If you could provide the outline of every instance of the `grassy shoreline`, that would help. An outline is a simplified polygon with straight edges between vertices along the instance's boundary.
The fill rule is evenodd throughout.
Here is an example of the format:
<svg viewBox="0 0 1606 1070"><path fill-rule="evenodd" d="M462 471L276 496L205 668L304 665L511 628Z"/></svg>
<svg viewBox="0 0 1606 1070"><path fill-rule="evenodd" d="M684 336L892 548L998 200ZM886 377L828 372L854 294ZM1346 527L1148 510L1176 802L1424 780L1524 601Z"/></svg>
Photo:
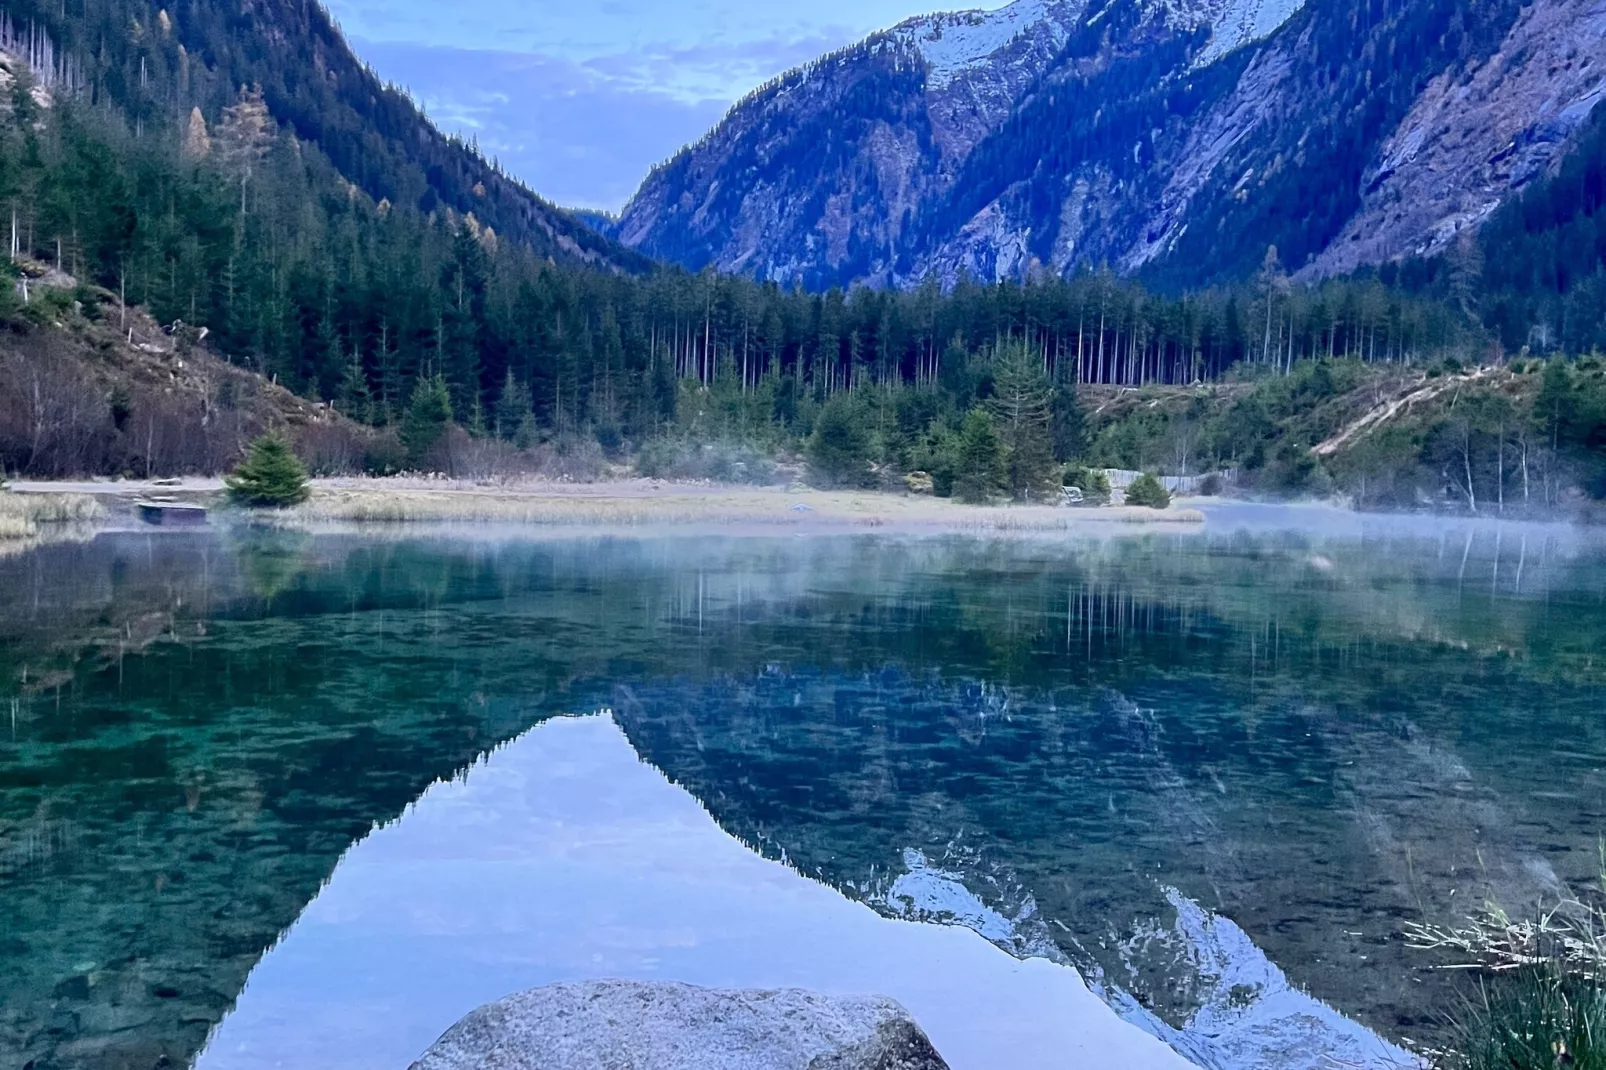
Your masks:
<svg viewBox="0 0 1606 1070"><path fill-rule="evenodd" d="M76 493L19 494L0 489L0 540L26 540L35 538L44 530L62 526L94 524L105 516L105 508L92 496Z"/></svg>
<svg viewBox="0 0 1606 1070"><path fill-rule="evenodd" d="M584 484L540 483L493 485L415 478L315 480L309 501L289 509L239 514L292 526L347 524L382 526L449 523L519 526L629 528L685 526L758 529L890 530L916 532L1052 532L1111 525L1202 525L1205 516L1196 510L1176 507L1164 510L1129 507L968 506L948 499L895 493L664 483L642 480ZM214 480L186 480L182 485L156 488L140 483L94 484L26 484L15 498L36 500L69 496L108 500L113 512L131 511L133 501L151 492L208 505L223 505L221 486Z"/></svg>
<svg viewBox="0 0 1606 1070"><path fill-rule="evenodd" d="M309 502L278 515L288 523L338 522L368 524L450 523L623 527L705 525L765 528L846 528L951 531L1056 531L1096 524L1201 524L1204 514L1185 509L1157 510L1121 507L1076 509L1023 506L968 506L942 499L870 492L606 484L513 488L490 488L460 485L426 487L374 484L361 487L316 486Z"/></svg>
<svg viewBox="0 0 1606 1070"><path fill-rule="evenodd" d="M9 556L25 552L47 542L89 538L108 513L103 504L93 496L69 493L45 494L16 494L0 488L0 556Z"/></svg>

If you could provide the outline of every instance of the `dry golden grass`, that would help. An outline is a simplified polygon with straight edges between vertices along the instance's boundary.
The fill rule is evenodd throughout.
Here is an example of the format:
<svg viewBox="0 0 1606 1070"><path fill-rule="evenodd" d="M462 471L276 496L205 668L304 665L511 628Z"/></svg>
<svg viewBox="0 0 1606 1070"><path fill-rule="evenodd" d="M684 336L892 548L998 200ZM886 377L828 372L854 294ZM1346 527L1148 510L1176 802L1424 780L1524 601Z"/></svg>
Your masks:
<svg viewBox="0 0 1606 1070"><path fill-rule="evenodd" d="M94 523L104 515L104 509L98 501L88 495L68 494L16 494L0 491L0 540L22 540L34 538L42 526Z"/></svg>
<svg viewBox="0 0 1606 1070"><path fill-rule="evenodd" d="M1162 511L1135 508L1061 509L1042 507L972 507L942 499L863 492L782 491L739 488L669 488L647 491L637 487L554 487L547 489L425 489L375 484L358 488L317 487L310 501L281 515L287 522L332 522L370 524L453 523L619 527L674 525L1046 532L1069 530L1100 523L1198 523L1203 514L1182 508Z"/></svg>
<svg viewBox="0 0 1606 1070"><path fill-rule="evenodd" d="M1569 898L1531 918L1513 918L1497 905L1490 904L1459 926L1409 922L1405 927L1407 945L1417 950L1448 951L1457 957L1447 969L1504 973L1542 966L1554 967L1566 975L1594 981L1606 980L1606 912L1601 905Z"/></svg>

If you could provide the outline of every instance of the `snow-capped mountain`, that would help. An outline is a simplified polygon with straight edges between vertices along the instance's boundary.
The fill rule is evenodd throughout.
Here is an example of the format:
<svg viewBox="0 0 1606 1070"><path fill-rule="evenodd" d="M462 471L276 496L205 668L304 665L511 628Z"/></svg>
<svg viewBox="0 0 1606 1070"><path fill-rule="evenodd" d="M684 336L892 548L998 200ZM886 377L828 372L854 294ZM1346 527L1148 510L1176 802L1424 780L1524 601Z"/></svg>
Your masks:
<svg viewBox="0 0 1606 1070"><path fill-rule="evenodd" d="M1606 62L1606 0L1181 0L1018 0L1003 9L917 17L784 76L741 101L712 132L649 175L614 231L626 244L694 268L710 265L784 283L911 285L926 277L1000 279L1104 265L1185 286L1247 275L1275 244L1288 267L1316 274L1440 248L1558 160L1601 94Z"/></svg>
<svg viewBox="0 0 1606 1070"><path fill-rule="evenodd" d="M1167 0L1164 4L1169 21L1176 25L1192 27L1207 26L1210 31L1209 43L1195 59L1195 67L1208 65L1237 49L1270 36L1285 24L1304 4L1305 0L1210 0L1200 3L1183 0Z"/></svg>
<svg viewBox="0 0 1606 1070"><path fill-rule="evenodd" d="M963 75L979 73L1018 38L1026 34L1051 53L1062 47L1086 6L1083 2L1052 2L1048 0L1019 0L1000 9L937 14L909 19L889 32L889 36L917 50L927 65L927 90L941 92Z"/></svg>

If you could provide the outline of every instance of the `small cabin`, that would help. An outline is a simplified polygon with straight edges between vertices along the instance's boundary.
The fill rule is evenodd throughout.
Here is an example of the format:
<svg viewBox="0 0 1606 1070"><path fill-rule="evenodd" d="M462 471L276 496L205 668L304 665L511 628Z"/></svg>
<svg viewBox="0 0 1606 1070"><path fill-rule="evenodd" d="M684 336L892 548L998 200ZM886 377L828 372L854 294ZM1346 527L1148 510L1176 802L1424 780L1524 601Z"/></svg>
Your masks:
<svg viewBox="0 0 1606 1070"><path fill-rule="evenodd" d="M136 503L139 515L144 522L158 526L205 526L208 521L208 511L204 506L169 502L142 501Z"/></svg>

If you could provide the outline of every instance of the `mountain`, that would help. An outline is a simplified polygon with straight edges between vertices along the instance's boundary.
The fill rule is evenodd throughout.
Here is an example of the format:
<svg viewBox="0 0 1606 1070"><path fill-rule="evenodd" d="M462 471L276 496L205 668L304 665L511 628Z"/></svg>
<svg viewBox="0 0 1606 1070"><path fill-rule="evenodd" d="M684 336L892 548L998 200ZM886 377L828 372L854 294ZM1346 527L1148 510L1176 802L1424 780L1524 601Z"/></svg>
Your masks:
<svg viewBox="0 0 1606 1070"><path fill-rule="evenodd" d="M302 0L169 0L89 0L60 5L53 0L7 0L0 18L0 50L26 55L41 83L112 104L142 126L175 123L197 108L204 122L215 123L225 108L236 103L243 87L258 87L271 118L323 153L342 176L376 201L468 215L542 256L638 272L652 266L644 257L605 238L512 179L470 145L441 134L404 92L385 84L355 56L324 6Z"/></svg>
<svg viewBox="0 0 1606 1070"><path fill-rule="evenodd" d="M1554 173L1605 90L1606 5L1597 0L1150 0L1020 0L1000 10L916 18L778 79L737 104L717 128L650 174L614 229L625 244L694 269L709 265L783 283L909 285L927 277L1005 279L1105 265L1179 289L1249 277L1274 246L1288 269L1313 277L1445 250L1533 181Z"/></svg>
<svg viewBox="0 0 1606 1070"><path fill-rule="evenodd" d="M1020 0L1002 11L919 17L767 84L739 103L713 132L654 171L623 213L614 233L626 244L697 270L707 265L779 281L827 282L843 278L886 277L915 214L947 194L967 156L1010 117L1020 99L1053 63L1084 14L1084 0Z"/></svg>
<svg viewBox="0 0 1606 1070"><path fill-rule="evenodd" d="M606 236L612 236L618 223L617 217L606 211L582 208L570 208L565 210L573 217L597 233Z"/></svg>

